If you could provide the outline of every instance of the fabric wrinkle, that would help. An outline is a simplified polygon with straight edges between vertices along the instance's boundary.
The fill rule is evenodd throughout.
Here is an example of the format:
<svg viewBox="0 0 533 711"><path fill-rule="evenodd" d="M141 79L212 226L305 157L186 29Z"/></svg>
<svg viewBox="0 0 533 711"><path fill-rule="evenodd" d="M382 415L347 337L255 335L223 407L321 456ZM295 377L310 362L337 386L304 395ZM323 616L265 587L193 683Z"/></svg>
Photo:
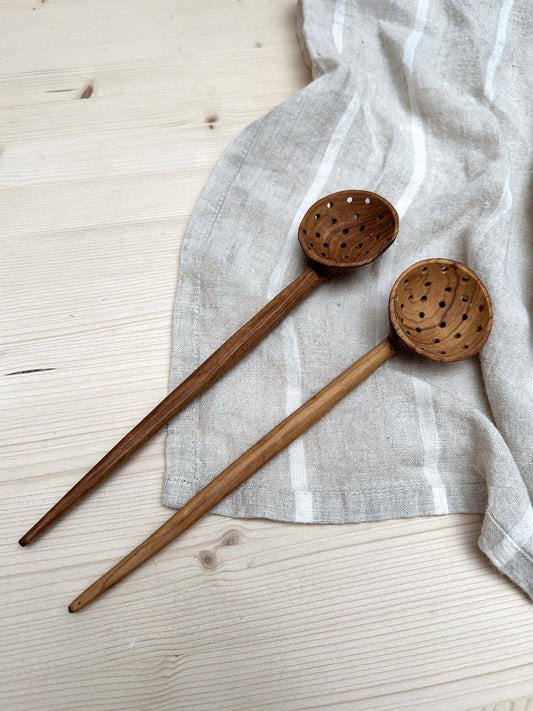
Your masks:
<svg viewBox="0 0 533 711"><path fill-rule="evenodd" d="M479 357L458 363L436 363L405 353L391 359L214 509L217 514L298 522L341 523L460 513L484 514L478 547L496 567L533 598L533 347L530 324L533 228L531 190L533 115L529 107L533 80L529 31L533 18L533 6L525 0L480 4L473 0L397 3L352 3L345 0L299 0L296 32L313 80L238 136L222 155L191 216L181 251L174 314L170 387L175 386L307 266L296 237L305 211L319 198L339 190L371 190L391 201L401 216L397 241L376 262L321 284L255 348L169 424L163 503L178 508L277 424L388 334L388 295L396 277L411 264L427 257L443 257L465 262L485 282L495 309L492 332Z"/></svg>

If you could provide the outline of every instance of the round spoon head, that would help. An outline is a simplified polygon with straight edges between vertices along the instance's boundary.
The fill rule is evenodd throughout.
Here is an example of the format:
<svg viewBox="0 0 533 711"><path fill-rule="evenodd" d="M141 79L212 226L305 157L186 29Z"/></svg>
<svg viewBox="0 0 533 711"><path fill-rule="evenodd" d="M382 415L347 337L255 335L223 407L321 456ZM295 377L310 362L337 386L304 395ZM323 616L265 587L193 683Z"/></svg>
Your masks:
<svg viewBox="0 0 533 711"><path fill-rule="evenodd" d="M487 341L492 325L492 306L486 288L476 274L463 264L448 259L427 259L412 265L399 276L391 291L389 302L389 314L395 340L399 347L437 361L460 361L475 355Z"/></svg>
<svg viewBox="0 0 533 711"><path fill-rule="evenodd" d="M364 265L374 260L392 244L396 237L399 227L399 220L396 210L388 201L375 193L358 190L347 190L334 193L322 198L311 206L302 220L299 229L298 236L301 247L308 258L328 267L352 267Z"/></svg>

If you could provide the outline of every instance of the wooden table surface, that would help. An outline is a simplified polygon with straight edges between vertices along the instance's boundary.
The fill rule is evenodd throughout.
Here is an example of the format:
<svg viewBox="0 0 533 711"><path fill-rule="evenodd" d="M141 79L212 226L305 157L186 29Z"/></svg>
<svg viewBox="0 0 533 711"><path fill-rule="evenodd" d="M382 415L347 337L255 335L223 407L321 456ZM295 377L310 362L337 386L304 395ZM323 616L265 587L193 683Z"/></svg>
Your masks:
<svg viewBox="0 0 533 711"><path fill-rule="evenodd" d="M208 516L184 536L85 611L69 616L66 604L171 514L160 502L164 468L164 433L160 433L132 460L38 542L22 550L16 543L21 534L167 392L171 319L181 238L196 199L224 147L239 131L311 81L295 37L294 0L196 0L92 0L1 0L0 91L1 278L2 516L1 709L18 710L244 710L370 709L523 711L533 708L533 606L518 589L491 567L476 546L482 518L473 514L354 525L310 526Z"/></svg>

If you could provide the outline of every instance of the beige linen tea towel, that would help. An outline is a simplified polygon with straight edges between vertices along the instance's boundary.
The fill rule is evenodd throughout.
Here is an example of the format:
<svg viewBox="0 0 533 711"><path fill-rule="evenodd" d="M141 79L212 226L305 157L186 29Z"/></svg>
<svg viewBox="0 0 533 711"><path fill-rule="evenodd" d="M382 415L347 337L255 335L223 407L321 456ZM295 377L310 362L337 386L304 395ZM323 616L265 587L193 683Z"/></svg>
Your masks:
<svg viewBox="0 0 533 711"><path fill-rule="evenodd" d="M173 332L171 387L175 387L239 327L302 271L304 259L295 236L302 216L317 198L343 188L376 191L395 205L401 220L397 242L374 263L324 284L231 371L170 423L167 438L167 466L163 501L177 509L265 433L388 334L387 297L395 278L411 263L433 256L463 261L479 275L489 290L494 308L494 329L480 356L460 363L441 364L404 355L388 362L303 435L215 509L220 514L301 522L336 523L464 512L484 513L480 547L498 568L533 597L533 351L530 328L532 255L531 162L533 57L530 32L533 10L528 0L387 1L303 0L297 8L299 38L314 81L245 131L228 147L199 199L187 229L181 255Z"/></svg>

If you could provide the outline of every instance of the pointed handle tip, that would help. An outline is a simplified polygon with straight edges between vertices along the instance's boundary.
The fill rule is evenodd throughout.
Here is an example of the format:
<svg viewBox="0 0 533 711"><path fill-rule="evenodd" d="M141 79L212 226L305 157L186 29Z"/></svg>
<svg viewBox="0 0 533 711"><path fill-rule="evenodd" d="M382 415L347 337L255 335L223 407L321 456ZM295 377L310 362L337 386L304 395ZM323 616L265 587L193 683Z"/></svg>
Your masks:
<svg viewBox="0 0 533 711"><path fill-rule="evenodd" d="M83 605L82 602L80 598L76 598L68 607L69 614L70 613L74 613L81 609L82 609Z"/></svg>
<svg viewBox="0 0 533 711"><path fill-rule="evenodd" d="M34 525L22 536L18 542L21 547L24 547L31 543L40 536L44 529L41 518L41 520Z"/></svg>

